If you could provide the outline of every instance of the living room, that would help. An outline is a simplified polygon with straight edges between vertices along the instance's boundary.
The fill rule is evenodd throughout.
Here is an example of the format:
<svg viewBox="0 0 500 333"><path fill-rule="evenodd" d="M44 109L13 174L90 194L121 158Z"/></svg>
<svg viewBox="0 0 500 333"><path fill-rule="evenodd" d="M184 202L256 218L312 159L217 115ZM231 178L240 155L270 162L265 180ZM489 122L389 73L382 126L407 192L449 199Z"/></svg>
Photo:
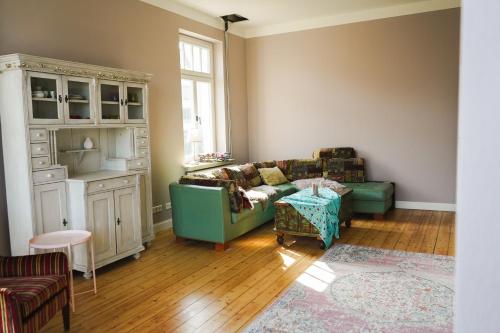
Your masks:
<svg viewBox="0 0 500 333"><path fill-rule="evenodd" d="M495 206L498 157L491 153L498 148L496 102L498 84L498 3L491 0L478 5L468 0L285 1L105 0L68 1L0 0L0 107L3 151L0 185L0 327L7 332L111 331L332 332L498 332L500 324L494 310L498 304L499 273L496 267L498 216ZM21 291L41 275L36 259L51 267L57 260L58 294L35 302Z"/></svg>

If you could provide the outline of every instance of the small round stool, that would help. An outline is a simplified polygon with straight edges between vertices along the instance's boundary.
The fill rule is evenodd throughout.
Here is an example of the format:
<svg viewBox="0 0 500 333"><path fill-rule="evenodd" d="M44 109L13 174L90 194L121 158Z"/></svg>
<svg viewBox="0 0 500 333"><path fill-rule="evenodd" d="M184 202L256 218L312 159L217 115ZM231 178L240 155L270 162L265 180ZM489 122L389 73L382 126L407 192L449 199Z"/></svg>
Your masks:
<svg viewBox="0 0 500 333"><path fill-rule="evenodd" d="M75 309L75 303L74 298L75 296L73 282L72 264L73 260L72 255L72 246L82 244L87 242L90 243L91 261L92 265L93 281L94 289L76 294L77 295L90 292L97 294L97 290L95 270L94 251L93 241L91 232L83 230L64 230L60 231L52 232L38 235L29 240L29 252L31 255L31 249L51 249L66 248L68 252L68 263L70 274L70 290L72 309L74 313Z"/></svg>

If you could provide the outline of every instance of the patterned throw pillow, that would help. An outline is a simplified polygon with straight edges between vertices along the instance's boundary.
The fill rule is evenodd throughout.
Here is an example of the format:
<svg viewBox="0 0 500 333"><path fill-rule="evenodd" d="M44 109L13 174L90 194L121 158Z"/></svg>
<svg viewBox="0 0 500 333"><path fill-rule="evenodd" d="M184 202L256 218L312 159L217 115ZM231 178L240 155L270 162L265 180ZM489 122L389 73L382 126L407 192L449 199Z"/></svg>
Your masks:
<svg viewBox="0 0 500 333"><path fill-rule="evenodd" d="M346 159L351 158L355 158L356 154L354 148L348 147L341 147L337 148L323 148L316 150L313 154L313 158L329 159L332 158L342 158Z"/></svg>
<svg viewBox="0 0 500 333"><path fill-rule="evenodd" d="M276 161L276 165L283 173L288 180L292 180L292 176L291 171L292 165L294 161L295 160L278 160L280 161Z"/></svg>
<svg viewBox="0 0 500 333"><path fill-rule="evenodd" d="M288 183L288 179L284 176L281 170L277 167L272 167L274 168L262 168L258 169L259 172L262 178L264 183L271 186L277 185L285 183Z"/></svg>
<svg viewBox="0 0 500 333"><path fill-rule="evenodd" d="M272 160L274 161L255 162L253 163L256 169L265 168L272 168L276 166L276 161Z"/></svg>
<svg viewBox="0 0 500 333"><path fill-rule="evenodd" d="M179 180L179 184L194 185L210 187L224 187L228 192L230 207L231 211L237 213L241 212L243 205L243 199L237 185L235 181L231 180L216 179L208 178L201 178L190 176L182 176Z"/></svg>
<svg viewBox="0 0 500 333"><path fill-rule="evenodd" d="M221 169L221 173L223 176L225 180L227 176L230 180L234 180L236 182L237 186L239 186L246 190L250 188L251 187L247 180L246 179L243 172L242 171L238 169L227 168L223 168Z"/></svg>
<svg viewBox="0 0 500 333"><path fill-rule="evenodd" d="M328 179L334 180L338 182L365 182L364 169L364 160L361 158L353 158L345 159L337 158L333 158L325 161L326 164L325 167Z"/></svg>
<svg viewBox="0 0 500 333"><path fill-rule="evenodd" d="M262 185L262 181L260 177L260 175L258 171L252 163L246 163L248 164L240 165L239 167L245 178L250 187L254 187Z"/></svg>
<svg viewBox="0 0 500 333"><path fill-rule="evenodd" d="M320 159L301 159L299 160L294 160L291 166L291 179L294 180L302 179L323 177L323 161Z"/></svg>

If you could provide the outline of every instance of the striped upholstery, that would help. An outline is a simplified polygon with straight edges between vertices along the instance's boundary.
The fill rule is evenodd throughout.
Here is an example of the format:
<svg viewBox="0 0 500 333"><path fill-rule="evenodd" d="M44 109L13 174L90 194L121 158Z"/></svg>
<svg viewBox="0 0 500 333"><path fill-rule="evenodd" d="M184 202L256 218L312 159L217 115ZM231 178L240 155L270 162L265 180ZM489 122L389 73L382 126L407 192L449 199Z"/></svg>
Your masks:
<svg viewBox="0 0 500 333"><path fill-rule="evenodd" d="M34 276L57 275L63 275L68 273L68 264L66 255L61 252L54 252L56 253L51 253L27 256L11 257L0 257L0 277L11 277Z"/></svg>
<svg viewBox="0 0 500 333"><path fill-rule="evenodd" d="M51 275L47 276L27 277L0 278L0 287L6 288L15 293L18 303L20 306L22 318L26 318L41 306L65 288L68 283L65 275Z"/></svg>
<svg viewBox="0 0 500 333"><path fill-rule="evenodd" d="M39 331L56 313L69 304L69 274L67 256L63 253L49 253L45 254L17 257L0 257L0 332L19 333L30 333Z"/></svg>

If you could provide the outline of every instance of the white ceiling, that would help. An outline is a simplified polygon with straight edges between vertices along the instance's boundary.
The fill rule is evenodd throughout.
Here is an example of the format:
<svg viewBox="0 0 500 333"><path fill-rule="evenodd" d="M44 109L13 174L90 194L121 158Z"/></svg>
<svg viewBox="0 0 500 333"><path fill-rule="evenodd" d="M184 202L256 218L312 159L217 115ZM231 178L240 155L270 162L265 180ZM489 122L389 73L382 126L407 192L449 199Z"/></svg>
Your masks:
<svg viewBox="0 0 500 333"><path fill-rule="evenodd" d="M222 25L218 17L224 15L235 13L240 14L250 20L232 25L230 31L244 37L253 37L348 23L410 14L456 7L460 7L460 0L141 0L143 1L211 25L221 27Z"/></svg>

